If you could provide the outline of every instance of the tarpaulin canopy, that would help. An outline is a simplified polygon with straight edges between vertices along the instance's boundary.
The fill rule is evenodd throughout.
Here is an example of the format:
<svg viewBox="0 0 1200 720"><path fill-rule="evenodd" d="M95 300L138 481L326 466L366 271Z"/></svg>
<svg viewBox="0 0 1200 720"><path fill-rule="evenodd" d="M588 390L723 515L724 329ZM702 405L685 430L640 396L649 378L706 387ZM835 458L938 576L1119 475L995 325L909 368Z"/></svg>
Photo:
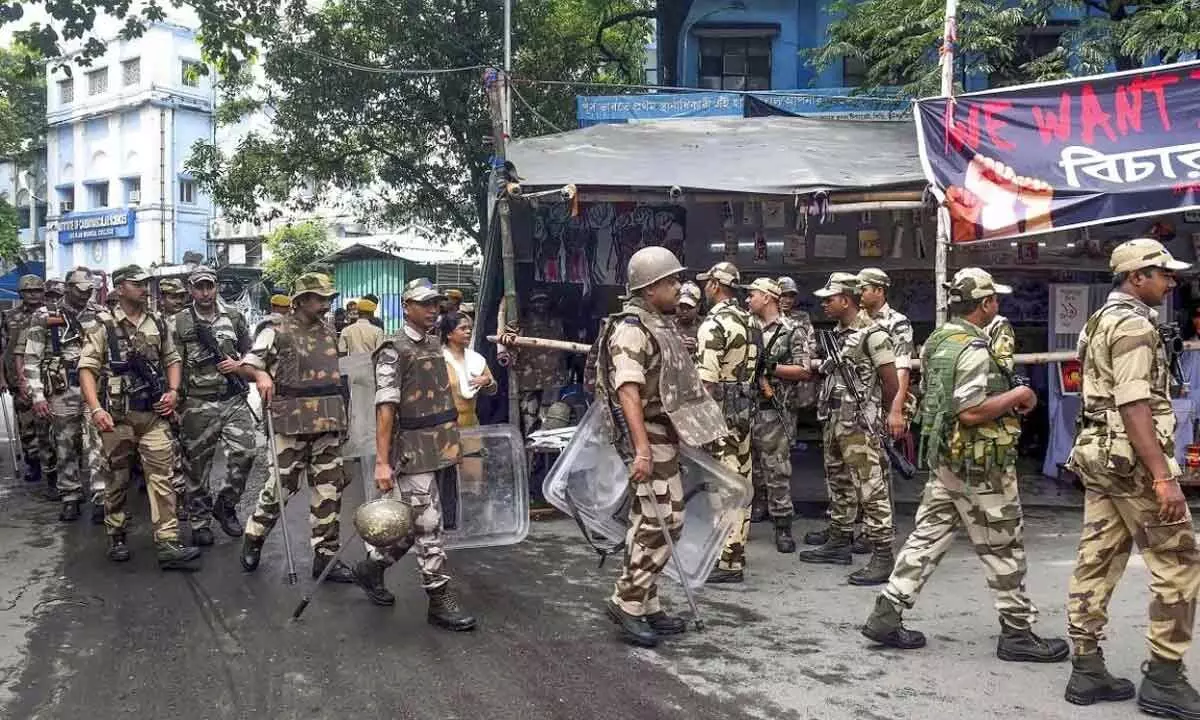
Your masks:
<svg viewBox="0 0 1200 720"><path fill-rule="evenodd" d="M1045 232L1168 213L1200 205L1200 62L1193 62L961 95L949 102L943 97L918 101L916 119L924 169L938 199L945 201L952 218L952 241L965 243Z"/></svg>
<svg viewBox="0 0 1200 720"><path fill-rule="evenodd" d="M507 159L512 162L524 186L551 187L572 184L589 187L664 188L678 186L681 190L772 195L808 194L816 191L891 189L926 185L919 161L914 128L912 122L839 120L792 117L760 117L756 118L714 118L596 126L563 133L515 141L507 146Z"/></svg>

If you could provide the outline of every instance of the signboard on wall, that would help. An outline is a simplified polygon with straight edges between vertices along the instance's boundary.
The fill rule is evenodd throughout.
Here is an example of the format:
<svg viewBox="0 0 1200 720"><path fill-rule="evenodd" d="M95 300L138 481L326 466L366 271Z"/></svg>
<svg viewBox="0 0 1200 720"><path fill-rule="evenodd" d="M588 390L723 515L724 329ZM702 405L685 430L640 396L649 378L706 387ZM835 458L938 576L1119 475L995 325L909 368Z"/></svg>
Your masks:
<svg viewBox="0 0 1200 720"><path fill-rule="evenodd" d="M57 231L59 244L67 245L79 242L115 238L133 238L137 210L125 208L84 212L72 213L50 223L49 229Z"/></svg>
<svg viewBox="0 0 1200 720"><path fill-rule="evenodd" d="M1053 286L1052 320L1052 332L1056 334L1071 335L1077 335L1083 332L1089 315L1089 286L1080 284L1059 284Z"/></svg>

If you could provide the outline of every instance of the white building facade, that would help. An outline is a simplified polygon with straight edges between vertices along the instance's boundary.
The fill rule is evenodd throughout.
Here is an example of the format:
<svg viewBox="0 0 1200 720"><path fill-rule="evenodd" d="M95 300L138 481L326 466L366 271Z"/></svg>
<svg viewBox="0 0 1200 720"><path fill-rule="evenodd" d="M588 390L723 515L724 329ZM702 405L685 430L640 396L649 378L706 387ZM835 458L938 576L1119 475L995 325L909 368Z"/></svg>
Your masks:
<svg viewBox="0 0 1200 720"><path fill-rule="evenodd" d="M214 76L203 74L200 50L194 30L165 23L151 25L140 39L110 41L104 55L85 68L74 64L71 78L50 62L47 72L47 219L45 256L48 277L61 277L78 264L107 272L135 262L147 267L204 260L212 202L183 167L196 140L213 141Z"/></svg>

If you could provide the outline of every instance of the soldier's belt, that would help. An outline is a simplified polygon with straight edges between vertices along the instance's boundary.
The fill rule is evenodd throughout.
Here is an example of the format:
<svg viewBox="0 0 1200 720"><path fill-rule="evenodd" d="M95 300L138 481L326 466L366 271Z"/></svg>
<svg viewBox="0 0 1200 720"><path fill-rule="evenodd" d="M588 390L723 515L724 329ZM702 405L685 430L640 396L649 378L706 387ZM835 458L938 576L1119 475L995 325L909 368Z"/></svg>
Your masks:
<svg viewBox="0 0 1200 720"><path fill-rule="evenodd" d="M282 385L277 385L275 391L275 395L279 397L322 397L341 396L343 393L343 386L339 384L330 384L296 386Z"/></svg>
<svg viewBox="0 0 1200 720"><path fill-rule="evenodd" d="M416 418L397 417L395 427L402 430L418 430L435 427L457 420L458 416L457 410L452 409L433 415Z"/></svg>

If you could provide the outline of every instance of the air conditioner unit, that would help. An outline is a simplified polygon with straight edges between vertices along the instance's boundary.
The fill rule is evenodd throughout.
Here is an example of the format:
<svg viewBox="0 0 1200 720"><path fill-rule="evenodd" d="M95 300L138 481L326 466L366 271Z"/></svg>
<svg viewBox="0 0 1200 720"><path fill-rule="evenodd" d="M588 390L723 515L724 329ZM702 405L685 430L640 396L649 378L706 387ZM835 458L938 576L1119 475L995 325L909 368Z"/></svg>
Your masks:
<svg viewBox="0 0 1200 720"><path fill-rule="evenodd" d="M65 214L73 211L73 202L69 201L61 201L60 204L60 212Z"/></svg>
<svg viewBox="0 0 1200 720"><path fill-rule="evenodd" d="M139 205L141 201L141 194L139 190L134 190L129 192L129 203L133 205Z"/></svg>

